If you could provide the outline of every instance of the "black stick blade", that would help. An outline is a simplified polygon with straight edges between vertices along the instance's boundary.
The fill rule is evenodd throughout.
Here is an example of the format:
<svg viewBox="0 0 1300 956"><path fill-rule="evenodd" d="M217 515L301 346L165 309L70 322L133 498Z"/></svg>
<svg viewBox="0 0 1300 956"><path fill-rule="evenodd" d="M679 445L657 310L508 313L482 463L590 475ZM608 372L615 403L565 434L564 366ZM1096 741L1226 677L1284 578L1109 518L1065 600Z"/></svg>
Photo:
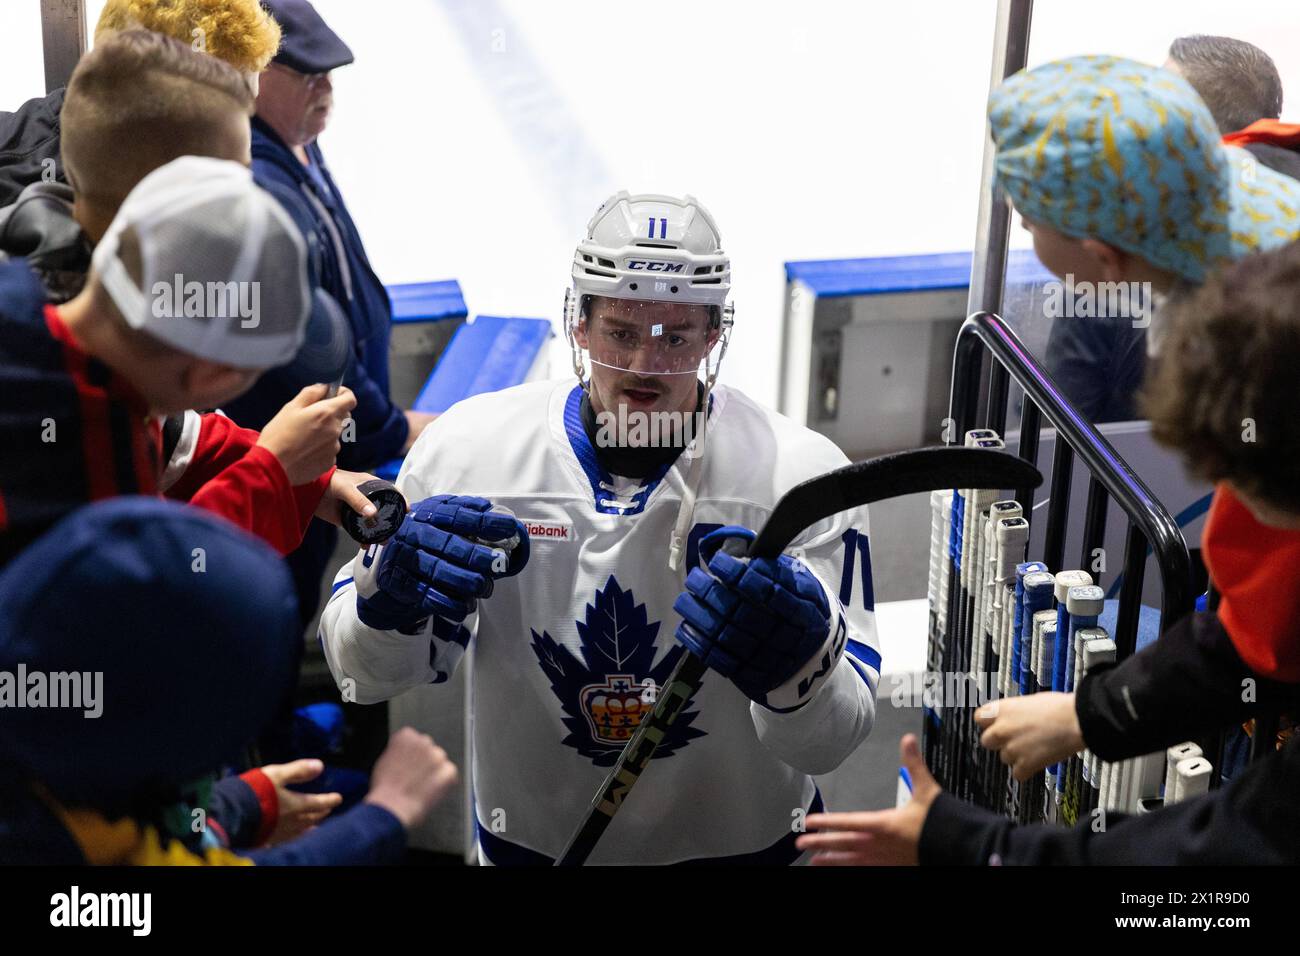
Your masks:
<svg viewBox="0 0 1300 956"><path fill-rule="evenodd" d="M929 491L962 488L1003 489L1032 489L1042 484L1042 475L1033 465L1011 453L998 450L952 446L940 446L900 452L845 466L797 485L782 497L749 551L751 555L770 558L781 554L801 532L822 520L840 512L898 496Z"/></svg>

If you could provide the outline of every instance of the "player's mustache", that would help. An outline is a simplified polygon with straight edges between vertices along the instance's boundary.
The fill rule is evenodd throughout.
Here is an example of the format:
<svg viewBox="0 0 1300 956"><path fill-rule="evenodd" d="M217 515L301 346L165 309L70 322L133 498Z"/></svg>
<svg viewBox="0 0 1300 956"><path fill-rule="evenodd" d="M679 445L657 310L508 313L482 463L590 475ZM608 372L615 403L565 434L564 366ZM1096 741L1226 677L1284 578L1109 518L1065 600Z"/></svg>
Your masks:
<svg viewBox="0 0 1300 956"><path fill-rule="evenodd" d="M620 385L621 389L635 391L651 391L659 394L663 392L663 387L660 383L652 379L626 379Z"/></svg>

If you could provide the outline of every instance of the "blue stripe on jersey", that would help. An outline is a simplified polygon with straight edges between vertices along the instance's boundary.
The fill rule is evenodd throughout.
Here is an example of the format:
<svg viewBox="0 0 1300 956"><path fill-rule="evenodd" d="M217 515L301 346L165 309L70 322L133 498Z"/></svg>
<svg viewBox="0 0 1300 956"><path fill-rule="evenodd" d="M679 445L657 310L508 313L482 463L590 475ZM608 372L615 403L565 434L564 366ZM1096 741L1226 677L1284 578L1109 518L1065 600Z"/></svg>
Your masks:
<svg viewBox="0 0 1300 956"><path fill-rule="evenodd" d="M750 853L686 860L672 865L685 866L729 866L762 865L781 866L793 864L803 854L794 846L799 834L792 831L765 849ZM495 866L553 866L555 861L546 855L511 842L487 830L475 817L480 845L487 859ZM824 806L820 792L817 788L806 814L822 813Z"/></svg>
<svg viewBox="0 0 1300 956"><path fill-rule="evenodd" d="M857 661L870 667L880 673L881 669L882 659L880 652L874 648L850 638L847 642L847 653Z"/></svg>
<svg viewBox="0 0 1300 956"><path fill-rule="evenodd" d="M565 428L572 448L591 486L595 510L600 514L631 515L642 513L650 495L672 466L672 462L665 463L651 475L636 494L625 500L631 503L625 508L603 504L602 501L614 498L613 493L602 488L602 484L613 486L613 477L600 464L595 451L583 425L581 411L583 388L579 383L567 397L564 415Z"/></svg>

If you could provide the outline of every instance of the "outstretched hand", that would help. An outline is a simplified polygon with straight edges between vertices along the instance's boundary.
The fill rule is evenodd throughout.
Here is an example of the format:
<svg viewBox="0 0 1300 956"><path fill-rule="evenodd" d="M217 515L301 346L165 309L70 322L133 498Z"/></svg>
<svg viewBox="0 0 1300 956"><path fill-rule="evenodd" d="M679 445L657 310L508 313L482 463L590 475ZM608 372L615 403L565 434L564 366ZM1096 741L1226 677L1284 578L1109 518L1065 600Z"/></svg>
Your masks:
<svg viewBox="0 0 1300 956"><path fill-rule="evenodd" d="M916 736L908 733L900 741L900 761L910 774L912 785L912 800L903 806L889 810L814 814L807 817L806 825L810 832L797 838L796 847L803 851L813 851L812 864L843 866L870 865L917 865L920 835L930 807L941 790L925 763Z"/></svg>
<svg viewBox="0 0 1300 956"><path fill-rule="evenodd" d="M317 778L324 770L324 763L317 759L299 759L286 764L264 766L260 769L274 785L278 804L277 822L267 841L267 845L273 846L295 838L318 824L342 803L342 797L338 792L322 793L300 793L291 789L290 785L306 783Z"/></svg>
<svg viewBox="0 0 1300 956"><path fill-rule="evenodd" d="M1014 778L1022 782L1028 779L1032 774L1069 757L1085 747L1075 708L1075 694L1045 691L1023 696L993 701L977 709L974 715L975 722L983 729L980 742L986 748L997 753L1002 763L1009 767Z"/></svg>

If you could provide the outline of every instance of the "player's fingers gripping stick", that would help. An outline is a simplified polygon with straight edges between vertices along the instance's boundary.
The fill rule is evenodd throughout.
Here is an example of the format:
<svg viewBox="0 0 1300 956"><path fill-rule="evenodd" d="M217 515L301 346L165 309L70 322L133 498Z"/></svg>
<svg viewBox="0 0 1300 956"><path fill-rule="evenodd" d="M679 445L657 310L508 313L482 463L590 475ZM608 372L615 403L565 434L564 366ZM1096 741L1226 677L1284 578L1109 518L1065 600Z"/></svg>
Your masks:
<svg viewBox="0 0 1300 956"><path fill-rule="evenodd" d="M830 607L820 584L797 559L783 554L774 559L744 557L756 535L747 529L728 526L705 537L700 544L701 560L709 569L694 568L687 577L686 588L673 607L683 618L675 636L712 669L733 681L746 696L766 705L769 693L789 680L824 646L830 627Z"/></svg>

